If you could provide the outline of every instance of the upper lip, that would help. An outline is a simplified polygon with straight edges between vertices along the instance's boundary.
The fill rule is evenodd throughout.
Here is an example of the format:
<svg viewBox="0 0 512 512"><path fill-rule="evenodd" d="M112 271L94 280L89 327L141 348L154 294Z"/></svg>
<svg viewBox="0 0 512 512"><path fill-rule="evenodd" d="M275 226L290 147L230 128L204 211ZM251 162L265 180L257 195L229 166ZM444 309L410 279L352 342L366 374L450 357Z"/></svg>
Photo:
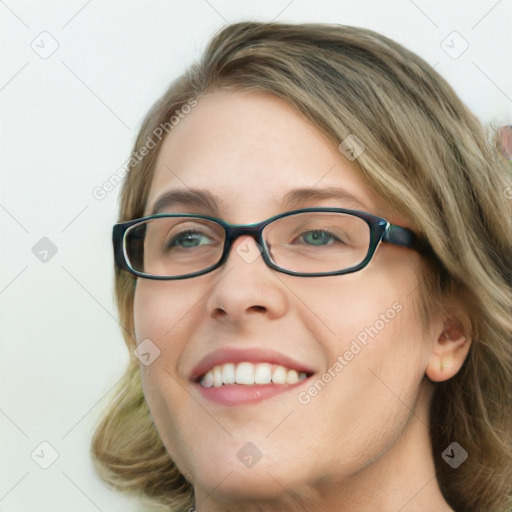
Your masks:
<svg viewBox="0 0 512 512"><path fill-rule="evenodd" d="M211 352L201 359L197 365L192 369L191 380L198 380L215 366L227 363L238 363L242 362L261 363L266 363L284 366L284 367L308 374L315 373L312 369L306 365L297 361L290 357L279 352L258 348L245 349L225 348Z"/></svg>

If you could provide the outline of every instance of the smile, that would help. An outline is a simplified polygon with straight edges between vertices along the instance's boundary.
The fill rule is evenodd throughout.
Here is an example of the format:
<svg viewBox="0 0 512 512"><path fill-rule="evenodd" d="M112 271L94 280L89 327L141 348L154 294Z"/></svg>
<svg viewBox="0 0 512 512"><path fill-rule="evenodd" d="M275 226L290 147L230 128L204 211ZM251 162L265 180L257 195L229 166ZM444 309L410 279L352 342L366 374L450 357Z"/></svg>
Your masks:
<svg viewBox="0 0 512 512"><path fill-rule="evenodd" d="M230 347L214 351L205 356L191 371L190 378L202 397L222 405L235 406L254 403L282 394L304 385L312 375L316 373L314 369L285 354L260 348L246 348L242 349Z"/></svg>
<svg viewBox="0 0 512 512"><path fill-rule="evenodd" d="M275 365L267 363L262 363L241 362L237 363L227 363L215 366L204 375L199 381L200 385L205 388L217 388L223 386L236 384L250 386L272 384L295 384L307 378L307 374L302 372L279 365Z"/></svg>

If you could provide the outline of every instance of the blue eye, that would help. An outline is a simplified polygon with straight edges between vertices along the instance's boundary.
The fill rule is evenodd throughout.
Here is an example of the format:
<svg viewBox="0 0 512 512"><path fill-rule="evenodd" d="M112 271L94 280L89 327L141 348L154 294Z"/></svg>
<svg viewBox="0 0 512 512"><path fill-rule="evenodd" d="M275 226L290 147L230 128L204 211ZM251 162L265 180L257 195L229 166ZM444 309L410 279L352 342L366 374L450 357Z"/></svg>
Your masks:
<svg viewBox="0 0 512 512"><path fill-rule="evenodd" d="M327 245L331 243L336 241L340 241L336 236L331 233L327 231L318 230L309 231L304 233L301 237L308 245L312 245L316 246Z"/></svg>
<svg viewBox="0 0 512 512"><path fill-rule="evenodd" d="M187 230L180 233L172 238L167 245L168 248L178 247L185 248L192 248L197 247L201 245L209 245L210 240L207 236L200 232L195 230Z"/></svg>

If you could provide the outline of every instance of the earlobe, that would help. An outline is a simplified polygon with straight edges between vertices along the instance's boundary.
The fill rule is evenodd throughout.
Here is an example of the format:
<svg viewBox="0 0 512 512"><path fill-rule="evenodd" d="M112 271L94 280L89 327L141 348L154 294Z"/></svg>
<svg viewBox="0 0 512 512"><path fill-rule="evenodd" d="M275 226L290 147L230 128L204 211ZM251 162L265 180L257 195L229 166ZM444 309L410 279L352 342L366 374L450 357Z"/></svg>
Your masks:
<svg viewBox="0 0 512 512"><path fill-rule="evenodd" d="M471 340L466 336L464 328L461 322L456 317L448 317L444 322L442 331L435 342L425 373L430 380L436 382L440 382L445 381L451 378L459 371L463 364L470 348Z"/></svg>

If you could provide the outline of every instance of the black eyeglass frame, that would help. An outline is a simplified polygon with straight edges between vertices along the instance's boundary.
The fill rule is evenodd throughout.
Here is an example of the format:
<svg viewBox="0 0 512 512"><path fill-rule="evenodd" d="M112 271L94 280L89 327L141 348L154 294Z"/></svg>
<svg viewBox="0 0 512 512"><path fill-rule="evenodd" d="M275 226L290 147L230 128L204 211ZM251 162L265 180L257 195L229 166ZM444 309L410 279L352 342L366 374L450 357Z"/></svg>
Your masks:
<svg viewBox="0 0 512 512"><path fill-rule="evenodd" d="M401 247L409 248L423 254L428 253L428 247L409 229L392 224L382 218L363 211L340 208L326 207L306 208L289 211L279 214L257 223L243 225L239 224L231 224L215 217L198 214L176 213L162 213L151 215L114 225L112 237L115 261L119 267L138 277L157 280L175 280L195 277L206 274L222 266L226 261L230 253L234 241L241 236L247 235L253 237L260 247L263 260L269 268L290 275L304 277L319 277L341 275L357 272L367 266L375 254L380 243L385 242ZM316 273L308 273L296 272L279 266L272 261L263 237L263 230L266 226L279 219L292 215L309 212L328 213L342 213L356 216L364 220L370 228L370 239L368 251L363 261L357 265L344 270ZM126 250L126 233L129 228L137 224L153 219L163 217L182 217L203 219L217 223L224 229L226 235L222 255L217 263L201 271L178 276L156 276L135 270L129 265Z"/></svg>

